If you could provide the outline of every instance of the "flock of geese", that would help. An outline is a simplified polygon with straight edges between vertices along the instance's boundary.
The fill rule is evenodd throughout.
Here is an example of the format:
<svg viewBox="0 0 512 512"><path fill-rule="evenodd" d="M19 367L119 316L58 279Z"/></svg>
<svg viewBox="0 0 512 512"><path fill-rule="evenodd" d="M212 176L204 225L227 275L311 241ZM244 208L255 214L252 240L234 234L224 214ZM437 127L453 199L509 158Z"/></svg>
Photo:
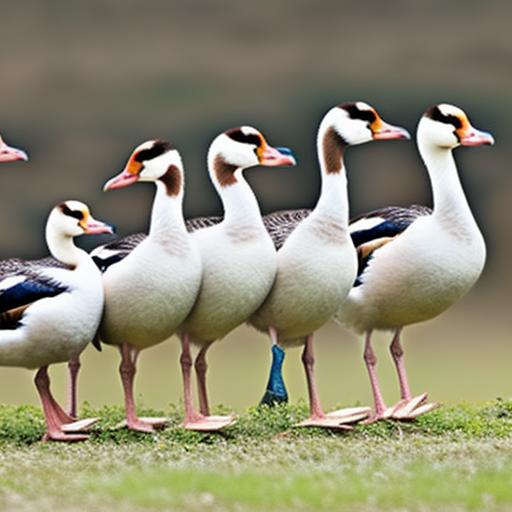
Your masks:
<svg viewBox="0 0 512 512"><path fill-rule="evenodd" d="M156 189L148 234L135 234L94 249L90 254L74 245L75 236L114 232L109 224L95 220L86 204L71 199L54 206L46 224L46 240L51 257L33 261L11 259L0 262L0 365L37 369L35 380L46 421L45 440L83 441L95 419L77 420L77 380L80 354L91 341L99 349L101 343L117 346L121 354L120 374L124 392L127 428L148 433L165 424L165 418L141 418L136 414L133 386L139 352L176 335L180 337L185 429L216 431L234 423L235 417L210 415L206 378L208 348L244 322L269 336L272 346L272 365L263 403L287 401L287 393L281 372L286 347L301 346L309 397L310 417L300 425L344 429L359 421L375 421L383 418L412 419L437 407L427 401L427 394L411 395L399 336L404 326L435 317L463 296L477 280L485 264L485 244L461 186L452 150L458 146L493 145L493 136L472 126L463 110L448 104L433 105L422 117L417 128L417 145L432 184L433 209L415 205L409 208L391 207L377 210L350 221L344 153L348 147L376 140L410 139L407 130L385 122L373 107L361 101L334 106L322 119L316 139L322 184L319 200L312 210L279 211L262 217L257 199L242 172L253 166L294 166L296 162L290 149L271 146L259 130L246 126L231 129L217 136L210 145L207 159L209 176L221 200L224 216L183 220L184 170L180 152L169 142L151 139L134 149L123 171L105 183L104 190L114 190L142 182L154 182ZM374 408L348 408L325 414L315 384L314 333L331 318L365 335L364 357L374 397ZM380 391L371 336L374 329L394 332L390 347L401 389L401 401L387 408ZM69 361L70 408L66 412L51 395L47 366ZM0 142L0 162L27 160L26 153ZM195 407L192 395L192 370L196 371L199 407Z"/></svg>

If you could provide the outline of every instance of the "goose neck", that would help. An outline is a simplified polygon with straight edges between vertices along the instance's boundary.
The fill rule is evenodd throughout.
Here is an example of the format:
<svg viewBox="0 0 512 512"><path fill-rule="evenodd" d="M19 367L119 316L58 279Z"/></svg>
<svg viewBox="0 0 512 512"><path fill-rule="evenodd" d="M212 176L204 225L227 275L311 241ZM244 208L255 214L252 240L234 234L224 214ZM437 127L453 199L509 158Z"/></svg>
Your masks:
<svg viewBox="0 0 512 512"><path fill-rule="evenodd" d="M334 216L344 226L348 226L349 212L346 169L344 162L344 152L347 146L346 142L342 138L333 127L322 123L320 127L317 139L317 149L321 174L321 193L317 204L315 208L315 212Z"/></svg>
<svg viewBox="0 0 512 512"><path fill-rule="evenodd" d="M434 215L441 216L452 216L456 214L473 217L463 189L458 173L454 157L450 148L443 148L425 143L420 140L418 143L419 150L428 172L431 181L433 198L433 205Z"/></svg>
<svg viewBox="0 0 512 512"><path fill-rule="evenodd" d="M257 199L252 189L243 176L243 168L230 165L221 157L215 156L209 159L209 166L210 176L221 200L224 212L224 221L226 224L257 223L262 223L261 213Z"/></svg>
<svg viewBox="0 0 512 512"><path fill-rule="evenodd" d="M162 238L166 240L173 236L176 236L176 231L186 233L182 210L182 204L183 196L181 192L176 195L171 195L165 183L159 181L155 181L156 191L152 208L149 233L149 237L156 239Z"/></svg>
<svg viewBox="0 0 512 512"><path fill-rule="evenodd" d="M56 232L51 226L47 226L46 231L46 241L50 252L53 257L62 263L74 269L90 259L87 252L77 247L74 243L73 237Z"/></svg>

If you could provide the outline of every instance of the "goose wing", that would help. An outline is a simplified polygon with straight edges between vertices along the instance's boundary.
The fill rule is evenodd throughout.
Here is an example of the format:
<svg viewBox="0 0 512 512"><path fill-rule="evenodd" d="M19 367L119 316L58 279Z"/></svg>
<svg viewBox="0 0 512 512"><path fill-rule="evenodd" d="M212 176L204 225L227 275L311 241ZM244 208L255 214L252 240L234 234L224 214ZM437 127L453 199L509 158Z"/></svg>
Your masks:
<svg viewBox="0 0 512 512"><path fill-rule="evenodd" d="M54 297L68 291L68 287L45 274L45 269L51 266L59 268L64 266L52 258L46 258L42 260L31 261L13 260L6 260L0 263L0 329L16 329L26 309L35 302L44 298ZM41 261L47 262L45 266L41 265Z"/></svg>
<svg viewBox="0 0 512 512"><path fill-rule="evenodd" d="M312 210L310 209L299 209L295 210L284 210L271 213L263 216L263 222L268 232L274 243L276 250L279 250L284 244L287 239L294 230L304 219L308 217Z"/></svg>
<svg viewBox="0 0 512 512"><path fill-rule="evenodd" d="M417 219L431 214L432 210L427 207L419 205L413 205L409 207L400 207L392 206L376 210L357 217L351 220L349 227L350 233L358 254L358 275L354 286L358 286L362 284L362 275L373 255L376 250L393 241L396 237L402 233Z"/></svg>

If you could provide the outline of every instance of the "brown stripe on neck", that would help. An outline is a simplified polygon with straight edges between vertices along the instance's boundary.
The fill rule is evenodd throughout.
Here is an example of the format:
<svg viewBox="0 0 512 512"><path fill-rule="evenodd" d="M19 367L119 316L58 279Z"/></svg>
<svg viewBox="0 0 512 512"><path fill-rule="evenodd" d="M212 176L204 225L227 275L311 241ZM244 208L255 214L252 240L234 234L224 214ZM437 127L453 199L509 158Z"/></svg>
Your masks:
<svg viewBox="0 0 512 512"><path fill-rule="evenodd" d="M234 173L238 167L232 164L228 164L225 160L221 155L217 155L214 160L213 165L216 178L221 187L232 185L238 182Z"/></svg>
<svg viewBox="0 0 512 512"><path fill-rule="evenodd" d="M165 174L159 178L159 181L163 182L166 188L167 195L171 197L177 196L180 192L182 187L183 182L181 170L175 165L171 164L168 168Z"/></svg>
<svg viewBox="0 0 512 512"><path fill-rule="evenodd" d="M327 174L336 174L340 172L342 168L342 161L344 150L347 145L346 141L342 138L334 128L330 127L325 133L322 141L323 155Z"/></svg>

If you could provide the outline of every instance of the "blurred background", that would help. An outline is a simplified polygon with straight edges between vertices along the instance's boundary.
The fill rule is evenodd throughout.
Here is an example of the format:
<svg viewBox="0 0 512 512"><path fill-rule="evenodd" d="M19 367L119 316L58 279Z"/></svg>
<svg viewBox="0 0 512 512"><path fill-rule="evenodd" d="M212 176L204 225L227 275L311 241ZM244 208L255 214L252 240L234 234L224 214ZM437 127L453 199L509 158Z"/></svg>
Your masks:
<svg viewBox="0 0 512 512"><path fill-rule="evenodd" d="M154 189L145 184L106 194L100 192L104 181L121 170L133 147L148 138L168 138L181 150L187 171L186 217L221 213L220 204L206 173L205 156L210 139L227 128L245 123L258 127L272 144L292 147L300 162L296 169L253 169L246 174L258 196L263 211L313 206L320 190L315 149L315 132L322 116L331 106L346 100L364 100L375 106L387 121L405 126L413 133L421 113L432 103L451 102L465 109L476 127L493 132L497 142L495 147L457 149L460 172L475 215L488 242L489 256L484 275L466 298L438 319L406 329L404 339L413 392L430 391L433 400L482 400L511 394L510 252L512 248L510 144L512 133L512 40L510 26L512 3L503 1L315 1L283 0L276 2L132 0L26 0L2 4L0 130L8 143L27 149L31 162L1 166L2 200L0 204L1 257L37 258L46 254L43 229L49 209L60 200L78 198L90 204L95 216L117 224L120 236L146 229ZM429 183L414 144L396 141L353 148L347 154L352 215L390 204L431 203ZM266 384L270 344L265 337L242 326L210 351L210 384L212 401L240 409L257 403ZM362 344L354 334L329 324L317 335L318 381L326 408L340 403L369 402L371 397L362 358ZM176 338L143 353L136 387L141 404L160 407L179 400L182 392ZM79 398L97 405L122 402L117 351L107 346L101 354L89 348L84 355ZM31 371L0 368L0 401L14 403L37 402ZM388 351L389 334L376 336L383 388L389 404L399 397ZM298 349L290 350L284 367L292 401L307 396ZM56 396L64 397L64 365L53 370Z"/></svg>

